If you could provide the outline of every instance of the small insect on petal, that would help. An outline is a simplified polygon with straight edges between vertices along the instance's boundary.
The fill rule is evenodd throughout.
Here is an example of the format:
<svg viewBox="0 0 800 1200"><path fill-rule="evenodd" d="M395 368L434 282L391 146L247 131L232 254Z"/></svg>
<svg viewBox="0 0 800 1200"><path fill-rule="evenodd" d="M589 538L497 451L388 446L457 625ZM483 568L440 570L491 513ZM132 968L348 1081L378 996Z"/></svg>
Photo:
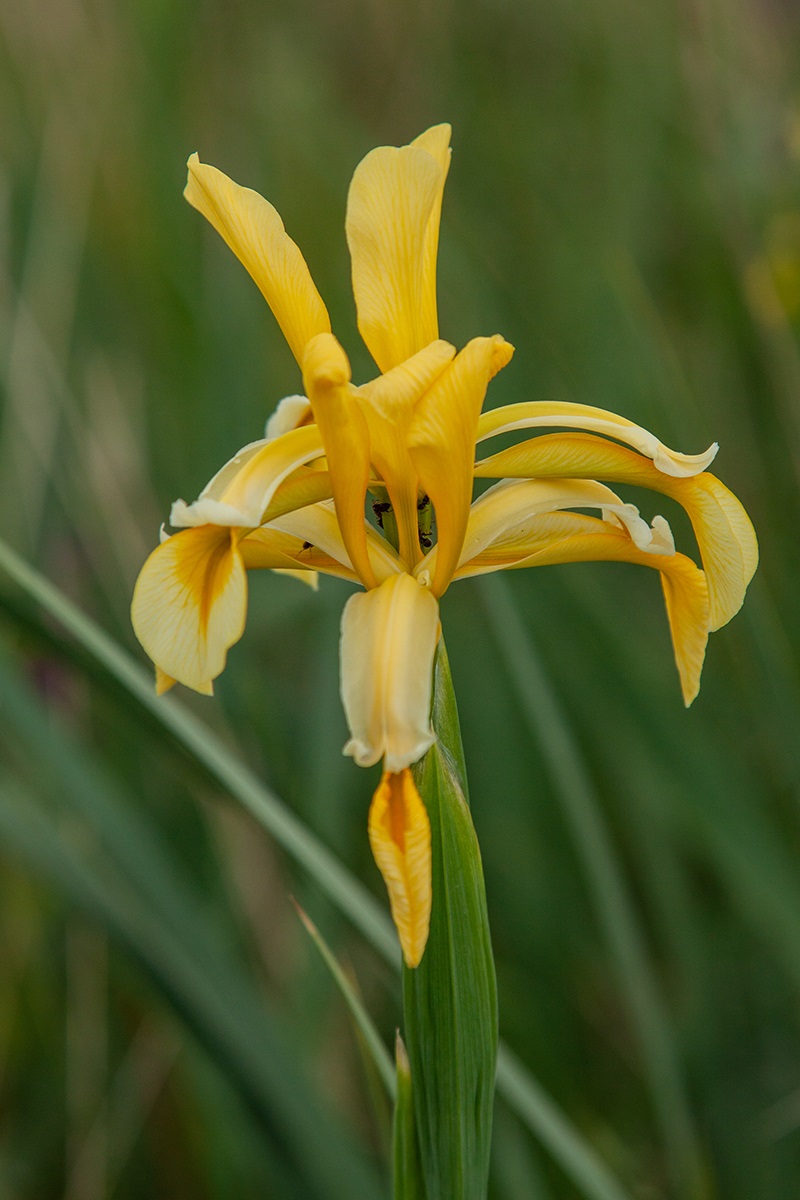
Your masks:
<svg viewBox="0 0 800 1200"><path fill-rule="evenodd" d="M431 882L431 836L429 819L409 767L398 773L385 772L374 795L369 815L369 839L375 860L381 872L389 894L392 917L397 930L405 962L409 968L415 968L422 959L429 932L432 893Z"/></svg>

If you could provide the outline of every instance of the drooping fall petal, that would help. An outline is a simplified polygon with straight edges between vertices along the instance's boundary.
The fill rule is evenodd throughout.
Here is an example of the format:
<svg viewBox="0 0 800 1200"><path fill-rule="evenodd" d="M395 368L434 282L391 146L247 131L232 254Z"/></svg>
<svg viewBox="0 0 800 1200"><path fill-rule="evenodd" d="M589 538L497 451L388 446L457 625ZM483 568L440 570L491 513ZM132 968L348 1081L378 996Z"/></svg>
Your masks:
<svg viewBox="0 0 800 1200"><path fill-rule="evenodd" d="M709 599L705 574L687 557L678 553L654 553L638 546L631 535L630 529L584 514L557 512L532 517L525 527L516 527L484 547L458 571L457 578L464 578L504 568L512 569L578 562L601 561L630 562L660 571L675 659L679 674L684 702L688 707L697 695L709 630Z"/></svg>
<svg viewBox="0 0 800 1200"><path fill-rule="evenodd" d="M713 631L728 622L739 609L758 562L758 546L752 525L741 503L716 477L707 472L684 478L667 475L650 460L621 445L587 434L556 434L533 438L476 464L475 477L551 477L596 478L644 487L672 497L684 507L692 523L707 579L710 605L710 627Z"/></svg>
<svg viewBox="0 0 800 1200"><path fill-rule="evenodd" d="M202 526L182 531L167 539L150 554L141 571L135 587L132 604L132 624L139 641L160 670L159 685L163 691L174 679L203 694L213 693L213 681L224 668L228 650L243 634L247 602L246 573L238 547L238 534L232 530L215 526Z"/></svg>
<svg viewBox="0 0 800 1200"><path fill-rule="evenodd" d="M638 548L650 554L674 554L674 543L668 524L661 518L656 518L652 526L642 519L635 505L625 503L608 487L593 480L573 479L526 480L504 480L488 490L472 505L459 561L459 568L478 556L485 550L500 545L511 553L516 545L526 545L537 526L539 515L570 508L601 508L606 519L612 518L627 531L629 537ZM419 570L433 564L438 550L435 546Z"/></svg>
<svg viewBox="0 0 800 1200"><path fill-rule="evenodd" d="M397 931L406 965L413 969L420 963L428 937L432 898L431 875L431 834L428 816L409 769L405 768L399 773L384 772L370 808L368 828L371 849L388 891L392 916Z"/></svg>
<svg viewBox="0 0 800 1200"><path fill-rule="evenodd" d="M189 174L184 194L189 203L207 218L249 272L267 301L297 361L301 366L306 345L311 338L330 329L329 316L299 249L286 233L282 220L274 207L255 191L240 186L216 168L200 162L196 153L188 161Z"/></svg>
<svg viewBox="0 0 800 1200"><path fill-rule="evenodd" d="M361 766L370 766L382 759L387 770L395 773L417 761L436 740L430 721L433 659L440 631L438 604L431 592L406 573L399 573L386 580L378 588L351 596L343 611L341 641L341 685L343 702L351 737L343 750Z"/></svg>
<svg viewBox="0 0 800 1200"><path fill-rule="evenodd" d="M438 338L435 282L436 250L441 202L449 161L449 126L439 126L426 132L411 145L400 147L379 147L368 154L357 167L348 192L346 230L352 263L353 286L360 332L382 373L396 366Z"/></svg>

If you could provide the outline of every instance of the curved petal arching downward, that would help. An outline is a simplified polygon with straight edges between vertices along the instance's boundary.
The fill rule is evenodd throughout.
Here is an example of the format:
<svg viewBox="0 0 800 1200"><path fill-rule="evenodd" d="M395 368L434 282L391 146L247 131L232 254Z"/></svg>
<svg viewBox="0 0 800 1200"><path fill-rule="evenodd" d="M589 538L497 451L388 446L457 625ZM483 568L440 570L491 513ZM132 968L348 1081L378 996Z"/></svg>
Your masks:
<svg viewBox="0 0 800 1200"><path fill-rule="evenodd" d="M353 286L361 335L382 373L396 366L438 338L435 273L439 218L449 159L449 126L439 126L426 132L413 144L401 147L379 147L370 152L356 168L347 197L346 231L352 264Z"/></svg>
<svg viewBox="0 0 800 1200"><path fill-rule="evenodd" d="M613 561L634 563L659 571L665 600L676 665L678 669L684 703L689 706L698 693L709 629L709 597L705 574L687 557L678 553L652 553L638 547L628 531L607 521L582 514L559 512L534 517L521 534L505 538L487 547L458 571L457 578L463 578L497 570L591 561Z"/></svg>
<svg viewBox="0 0 800 1200"><path fill-rule="evenodd" d="M131 614L133 627L138 639L159 670L161 691L176 681L204 694L213 694L213 681L224 669L228 649L243 635L247 603L246 573L238 546L239 534L231 529L208 525L181 531L168 538L151 553L140 572L134 591Z"/></svg>
<svg viewBox="0 0 800 1200"><path fill-rule="evenodd" d="M689 455L671 450L646 429L612 411L570 402L536 401L518 403L483 413L479 421L476 441L523 429L566 427L617 438L652 460L660 471L671 476L681 477L695 475L706 469L717 454L718 446L715 442L701 454Z"/></svg>
<svg viewBox="0 0 800 1200"><path fill-rule="evenodd" d="M300 250L286 232L279 214L259 193L237 184L216 168L200 162L198 155L194 153L188 160L189 174L184 194L189 203L207 218L249 272L267 301L296 359L301 366L306 345L314 335L331 330L329 316Z"/></svg>
<svg viewBox="0 0 800 1200"><path fill-rule="evenodd" d="M587 434L555 434L533 438L476 464L475 477L545 478L549 476L600 479L644 487L672 497L685 509L692 523L707 579L710 605L710 629L715 630L727 623L741 607L747 587L758 563L758 545L752 525L741 503L717 478L708 472L681 478L664 474L653 462L618 444Z"/></svg>

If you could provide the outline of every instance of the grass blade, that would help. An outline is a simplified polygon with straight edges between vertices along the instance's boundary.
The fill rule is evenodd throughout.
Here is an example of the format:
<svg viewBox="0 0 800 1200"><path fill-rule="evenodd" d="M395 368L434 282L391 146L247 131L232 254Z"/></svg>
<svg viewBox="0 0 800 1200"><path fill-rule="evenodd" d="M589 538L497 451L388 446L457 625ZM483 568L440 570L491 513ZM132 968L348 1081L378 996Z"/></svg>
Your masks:
<svg viewBox="0 0 800 1200"><path fill-rule="evenodd" d="M43 576L24 561L0 539L0 565L22 590L62 625L93 658L182 745L219 782L316 881L332 901L388 963L399 970L400 957L392 924L369 892L269 790L228 750L224 743L173 696L155 697L151 676ZM501 1042L498 1063L498 1088L535 1137L539 1139L588 1200L630 1200L576 1127L544 1093L522 1063Z"/></svg>
<svg viewBox="0 0 800 1200"><path fill-rule="evenodd" d="M494 576L482 580L480 585L491 629L509 675L517 689L527 724L544 760L580 856L599 921L615 961L620 989L624 993L636 1029L655 1113L658 1119L677 1193L686 1197L702 1194L701 1159L668 1020L648 958L644 938L600 806L578 744L539 661L527 629L521 619L504 580Z"/></svg>

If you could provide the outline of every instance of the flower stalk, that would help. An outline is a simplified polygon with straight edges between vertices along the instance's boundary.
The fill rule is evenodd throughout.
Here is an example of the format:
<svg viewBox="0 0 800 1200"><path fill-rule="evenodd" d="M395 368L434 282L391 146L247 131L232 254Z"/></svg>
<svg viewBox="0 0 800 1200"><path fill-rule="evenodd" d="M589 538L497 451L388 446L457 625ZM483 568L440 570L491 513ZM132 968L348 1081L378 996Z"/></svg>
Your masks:
<svg viewBox="0 0 800 1200"><path fill-rule="evenodd" d="M433 902L427 946L418 967L403 969L404 1028L413 1085L414 1116L427 1200L485 1200L488 1177L498 1033L496 985L481 858L469 808L463 750L451 675L444 643L440 639L435 658L432 723L438 739L413 770L419 794L427 808L431 831L432 885Z"/></svg>

